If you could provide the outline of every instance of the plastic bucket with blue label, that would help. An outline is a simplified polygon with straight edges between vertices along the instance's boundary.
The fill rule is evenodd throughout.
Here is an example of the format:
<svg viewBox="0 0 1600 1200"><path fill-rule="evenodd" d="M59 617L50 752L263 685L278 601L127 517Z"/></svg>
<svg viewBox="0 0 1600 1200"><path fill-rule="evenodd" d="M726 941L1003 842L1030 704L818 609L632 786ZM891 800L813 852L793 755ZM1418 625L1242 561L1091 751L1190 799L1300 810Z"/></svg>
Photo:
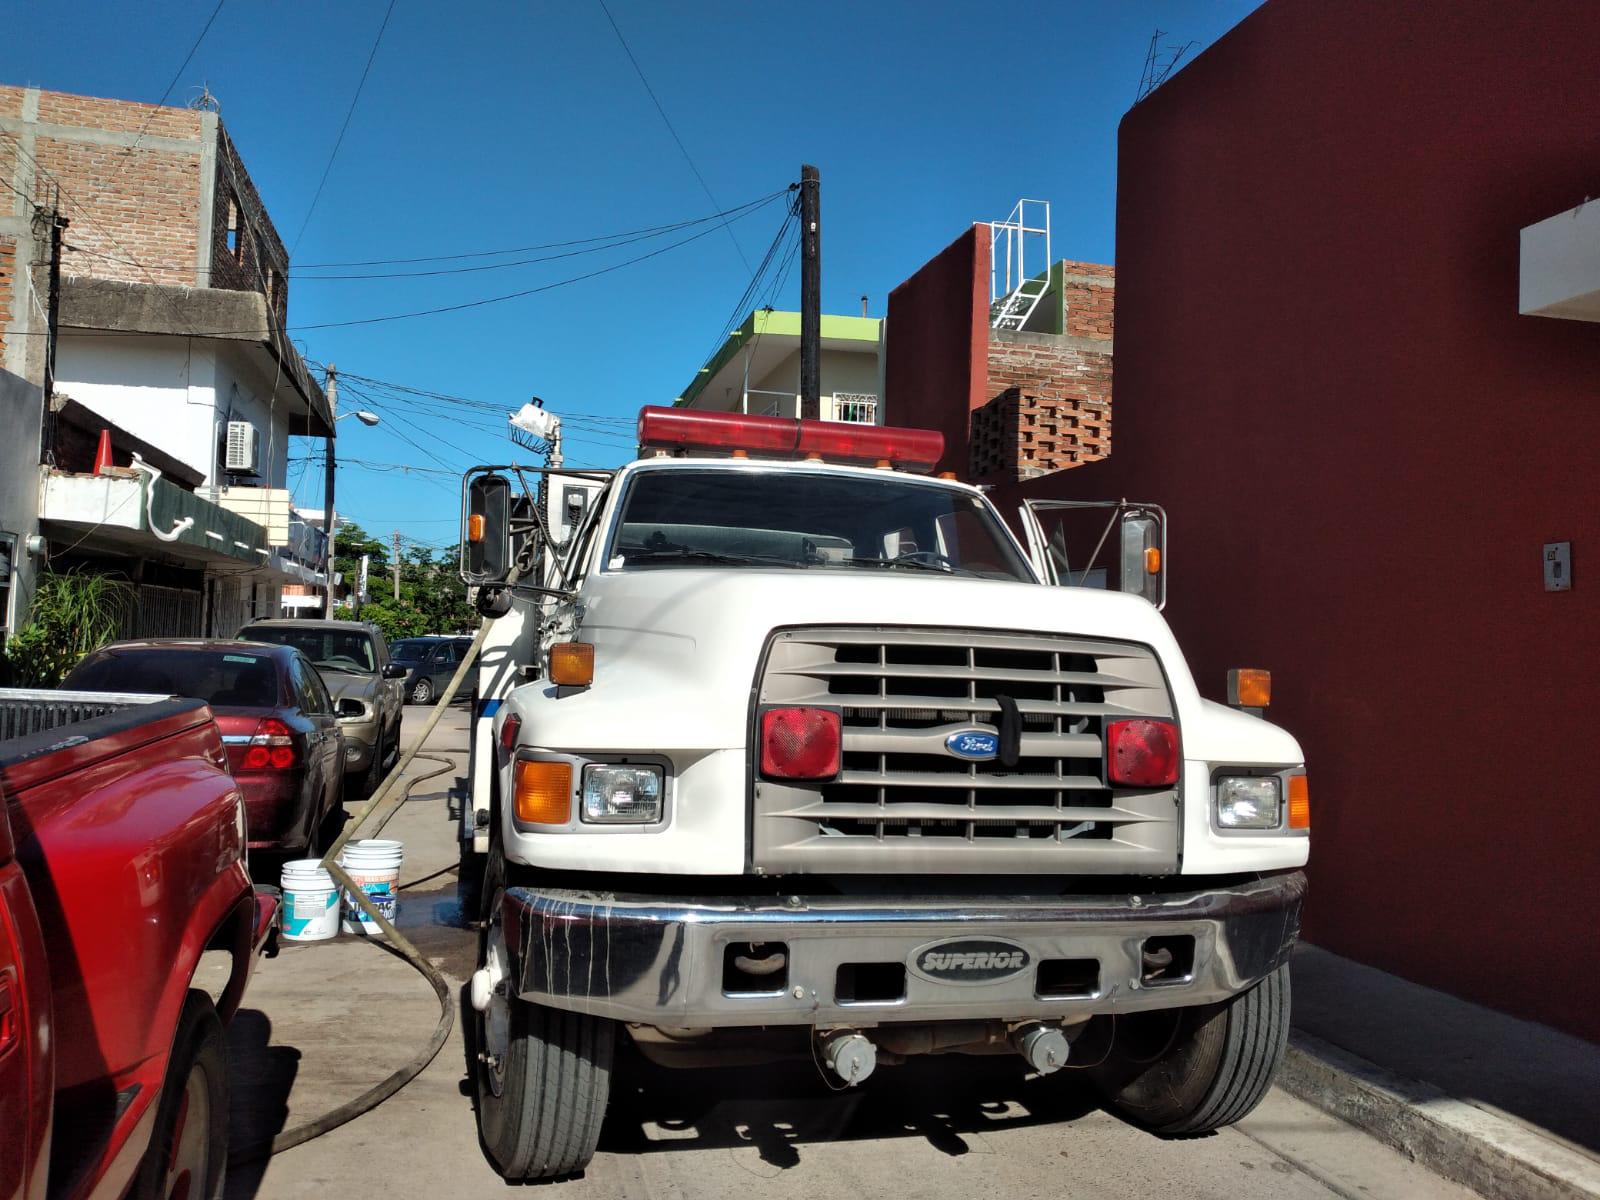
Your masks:
<svg viewBox="0 0 1600 1200"><path fill-rule="evenodd" d="M339 864L387 921L394 922L398 912L398 877L403 860L403 844L396 840L368 839L350 842L340 854ZM367 936L382 936L382 931L347 893L344 904L345 913L343 924L345 932L363 934Z"/></svg>

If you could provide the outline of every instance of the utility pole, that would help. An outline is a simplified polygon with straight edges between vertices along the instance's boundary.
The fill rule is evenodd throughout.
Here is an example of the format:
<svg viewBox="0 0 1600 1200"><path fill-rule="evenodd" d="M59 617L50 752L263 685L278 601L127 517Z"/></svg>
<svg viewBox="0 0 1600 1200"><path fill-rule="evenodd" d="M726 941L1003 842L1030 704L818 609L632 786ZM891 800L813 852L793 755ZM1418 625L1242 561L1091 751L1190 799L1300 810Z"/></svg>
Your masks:
<svg viewBox="0 0 1600 1200"><path fill-rule="evenodd" d="M323 571L325 578L324 618L332 619L334 604L333 568L335 529L334 507L335 501L335 428L337 412L337 367L331 363L326 367L324 387L329 407L329 419L325 459L325 497L323 521L325 540L323 559Z"/></svg>
<svg viewBox="0 0 1600 1200"><path fill-rule="evenodd" d="M50 257L48 266L47 337L44 367L43 403L44 407L42 431L41 461L54 465L55 457L54 419L52 406L58 341L61 282L61 265L63 232L69 223L59 212L59 194L50 211L40 208L36 208L36 220L48 222L50 233Z"/></svg>
<svg viewBox="0 0 1600 1200"><path fill-rule="evenodd" d="M800 199L801 243L801 280L800 417L807 419L820 419L820 177L817 167L802 165Z"/></svg>
<svg viewBox="0 0 1600 1200"><path fill-rule="evenodd" d="M400 532L396 529L392 534L392 545L393 549L392 562L393 584L393 598L397 603L400 598Z"/></svg>

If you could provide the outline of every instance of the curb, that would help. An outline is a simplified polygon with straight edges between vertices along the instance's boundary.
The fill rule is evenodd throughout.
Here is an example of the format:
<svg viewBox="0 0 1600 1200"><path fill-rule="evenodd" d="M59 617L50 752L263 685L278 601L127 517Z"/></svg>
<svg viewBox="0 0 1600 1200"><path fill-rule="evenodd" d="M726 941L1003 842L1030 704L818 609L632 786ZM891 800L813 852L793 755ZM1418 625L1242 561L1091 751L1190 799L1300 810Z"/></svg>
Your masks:
<svg viewBox="0 0 1600 1200"><path fill-rule="evenodd" d="M1294 1030L1276 1082L1291 1094L1359 1128L1444 1178L1471 1188L1490 1200L1600 1200L1600 1164L1523 1126L1451 1096L1432 1085L1393 1073L1299 1030Z"/></svg>

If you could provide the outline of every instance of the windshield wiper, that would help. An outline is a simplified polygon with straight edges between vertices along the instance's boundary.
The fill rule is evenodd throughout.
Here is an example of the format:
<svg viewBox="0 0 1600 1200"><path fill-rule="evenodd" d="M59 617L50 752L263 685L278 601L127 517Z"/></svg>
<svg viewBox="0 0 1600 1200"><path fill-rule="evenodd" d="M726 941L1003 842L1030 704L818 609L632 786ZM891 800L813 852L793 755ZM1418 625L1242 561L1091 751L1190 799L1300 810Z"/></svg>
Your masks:
<svg viewBox="0 0 1600 1200"><path fill-rule="evenodd" d="M865 556L851 556L826 560L830 563L840 563L853 566L866 566L891 569L907 569L945 574L956 574L975 577L975 572L945 563L937 563L908 558L896 558L890 559Z"/></svg>
<svg viewBox="0 0 1600 1200"><path fill-rule="evenodd" d="M734 554L691 548L668 549L633 551L623 550L622 555L626 565L656 562L683 561L711 563L729 565L770 565L797 568L803 565L796 560L770 555Z"/></svg>

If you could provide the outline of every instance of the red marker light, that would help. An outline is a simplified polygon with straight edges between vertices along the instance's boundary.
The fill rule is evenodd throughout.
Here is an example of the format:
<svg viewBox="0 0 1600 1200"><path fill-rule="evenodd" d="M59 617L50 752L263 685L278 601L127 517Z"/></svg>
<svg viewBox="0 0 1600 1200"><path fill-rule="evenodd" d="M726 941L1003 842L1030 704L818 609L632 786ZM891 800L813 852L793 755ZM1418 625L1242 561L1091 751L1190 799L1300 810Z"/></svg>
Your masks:
<svg viewBox="0 0 1600 1200"><path fill-rule="evenodd" d="M1134 787L1166 787L1177 783L1181 760L1177 726L1170 721L1143 719L1108 721L1105 731L1108 781L1114 785Z"/></svg>
<svg viewBox="0 0 1600 1200"><path fill-rule="evenodd" d="M521 719L515 712L506 717L502 725L499 738L500 749L507 754L511 753L516 744L521 723Z"/></svg>
<svg viewBox="0 0 1600 1200"><path fill-rule="evenodd" d="M761 775L777 779L818 780L834 778L841 770L841 720L838 712L819 708L798 707L769 709L761 715Z"/></svg>

